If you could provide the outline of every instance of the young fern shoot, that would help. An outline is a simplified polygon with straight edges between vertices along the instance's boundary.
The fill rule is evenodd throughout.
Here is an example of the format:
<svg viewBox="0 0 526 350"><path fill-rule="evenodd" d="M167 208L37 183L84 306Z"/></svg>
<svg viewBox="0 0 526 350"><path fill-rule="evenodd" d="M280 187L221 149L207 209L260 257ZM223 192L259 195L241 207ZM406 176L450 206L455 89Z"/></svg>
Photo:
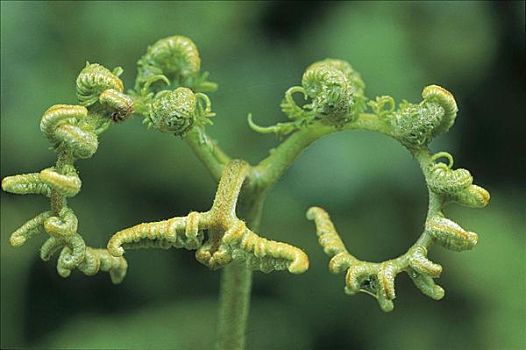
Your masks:
<svg viewBox="0 0 526 350"><path fill-rule="evenodd" d="M122 71L119 67L112 72L100 65L88 63L77 78L77 94L80 105L72 105L60 104L50 107L43 115L40 126L41 131L49 140L58 156L55 166L43 170L37 173L10 176L2 179L2 190L17 194L40 194L50 198L51 210L40 214L23 225L12 234L10 240L11 245L17 247L22 245L32 236L39 233L46 233L50 236L41 247L40 255L43 260L48 261L56 251L61 251L57 264L57 271L63 277L68 277L73 269L77 268L87 275L95 275L99 270L108 271L114 283L120 283L126 274L127 264L123 258L115 258L104 249L96 249L86 246L84 239L78 232L78 219L74 212L67 204L67 199L78 194L81 188L81 182L74 164L77 159L84 159L92 157L98 148L98 136L108 128L111 123L123 120L131 115L133 108L133 100L123 93L123 84L118 76Z"/></svg>
<svg viewBox="0 0 526 350"><path fill-rule="evenodd" d="M233 262L244 263L248 268L265 272L269 272L277 270L287 270L294 274L299 274L304 272L308 269L309 263L307 255L300 249L285 243L269 240L259 236L248 228L245 223L236 216L236 206L241 187L248 174L249 166L244 161L232 160L226 167L220 182L212 208L208 211L203 213L193 212L184 217L177 217L160 222L141 224L118 232L111 238L108 244L108 250L114 257L120 257L124 253L123 246L140 243L144 240L165 241L167 245L189 249L197 249L195 255L197 260L204 265L212 269L217 269L225 266Z"/></svg>
<svg viewBox="0 0 526 350"><path fill-rule="evenodd" d="M250 129L262 134L275 134L284 140L255 166L229 156L205 132L215 114L210 99L205 93L216 91L218 85L208 80L208 73L201 73L201 60L196 46L188 37L172 36L155 42L140 59L134 89L126 94L119 76L122 71L119 67L112 72L98 64L87 64L77 79L78 105L56 105L45 111L40 128L50 141L58 157L55 166L37 173L9 176L2 180L3 191L19 194L40 194L50 198L51 208L25 223L11 235L10 243L16 247L41 231L49 236L41 249L41 258L48 261L54 252L61 250L57 265L58 274L66 278L75 267L89 276L100 270L109 271L114 283L122 282L127 268L123 255L127 248L183 248L195 251L196 260L211 269L223 269L221 290L217 349L244 349L252 270L267 272L285 270L293 274L302 274L309 268L309 259L303 250L287 243L269 240L257 234L266 193L304 150L318 139L339 131L359 129L377 132L398 140L416 159L425 177L429 195L429 206L424 230L416 242L402 256L379 263L361 261L349 252L326 212L317 206L308 210L307 217L315 222L320 244L330 259L329 268L332 273L345 273L345 291L349 294L364 292L376 298L382 310L391 312L396 295L394 283L397 273L406 272L423 293L437 300L444 296L444 290L433 282L442 272L442 267L428 259L429 248L436 243L450 250L460 251L473 249L479 237L446 217L443 207L452 202L472 207L486 207L490 197L486 190L474 184L470 172L465 169L453 169L453 157L447 152L432 153L428 146L434 137L448 131L457 116L457 105L451 93L435 84L422 90L422 101L415 104L404 101L397 106L392 96L381 96L371 100L366 97L364 81L348 62L337 59L320 60L307 67L299 85L287 88L280 107L289 120L272 126L258 126L249 113L248 122ZM77 231L78 219L66 200L80 192L81 182L74 164L77 159L89 158L98 150L98 136L112 124L128 119L133 114L141 117L148 128L181 137L202 161L218 184L216 195L210 210L150 223L144 223L119 231L112 236L104 250L87 247L82 236ZM300 93L306 103L298 105L292 97ZM448 163L439 162L444 157Z"/></svg>
<svg viewBox="0 0 526 350"><path fill-rule="evenodd" d="M444 151L432 155L427 146L433 137L448 130L453 125L457 112L457 105L451 93L435 84L424 88L422 93L423 101L419 104L402 103L397 111L394 110L394 100L388 96L383 96L369 103L373 110L389 128L385 132L396 139L410 151L418 162L424 174L429 194L429 206L424 231L414 245L404 254L397 258L378 263L365 262L357 259L347 251L328 215L323 209L314 207L307 212L307 217L315 221L320 244L331 258L329 268L332 273L346 272L346 293L353 294L364 292L376 298L382 310L391 311L394 307L395 292L394 281L397 274L405 271L423 293L436 300L443 298L445 291L432 280L439 277L443 268L427 259L428 250L434 242L450 250L460 251L472 249L479 239L476 233L467 231L451 220L446 218L443 209L446 204L454 202L471 207L484 207L489 203L490 195L486 190L474 184L470 172L465 169L453 169L453 157ZM448 158L449 165L436 161L441 158Z"/></svg>

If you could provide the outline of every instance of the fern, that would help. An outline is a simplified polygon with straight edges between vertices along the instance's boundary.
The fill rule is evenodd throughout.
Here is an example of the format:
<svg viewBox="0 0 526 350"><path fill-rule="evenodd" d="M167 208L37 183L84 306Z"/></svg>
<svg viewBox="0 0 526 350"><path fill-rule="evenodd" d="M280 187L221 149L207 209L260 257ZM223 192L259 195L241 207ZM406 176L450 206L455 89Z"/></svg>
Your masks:
<svg viewBox="0 0 526 350"><path fill-rule="evenodd" d="M307 67L299 85L286 90L280 107L289 120L265 127L256 125L249 113L249 127L261 134L274 133L284 140L255 166L238 159L232 159L205 133L214 116L211 100L205 93L214 91L217 87L201 69L201 60L196 45L187 37L173 36L156 41L139 60L137 76L133 90L126 92L120 79L121 67L111 71L101 65L88 63L77 78L78 105L57 104L49 108L42 117L41 130L57 154L56 164L39 172L5 177L2 182L2 190L17 194L39 194L50 198L50 209L27 221L11 235L10 244L18 248L33 236L44 234L47 238L40 251L41 258L47 261L58 251L57 272L67 278L75 268L88 275L107 270L113 282L121 283L128 267L123 255L127 249L160 248L182 248L195 251L196 260L211 269L223 269L220 302L219 349L240 349L244 347L252 270L267 272L285 270L294 274L305 273L310 262L304 251L287 243L266 239L258 232L263 202L268 191L306 147L322 137L344 130L359 129L377 132L395 139L413 155L425 177L429 198L429 206L424 229L417 241L403 254L396 258L377 263L360 260L349 252L326 212L317 206L308 210L307 217L315 222L320 245L330 258L329 268L332 273L345 273L345 292L350 295L363 292L376 298L382 310L391 311L394 307L396 275L406 272L421 292L437 301L444 296L444 289L434 283L444 268L428 259L429 250L436 243L447 249L458 251L473 249L478 240L477 234L466 230L445 216L444 207L452 202L472 207L486 207L490 197L486 190L474 184L470 172L464 169L453 169L453 157L447 152L433 153L428 147L433 138L448 131L455 121L458 109L453 94L434 84L422 90L422 101L415 103L403 101L397 105L391 96L383 96L367 99L363 79L346 61L326 58ZM115 233L109 241L106 250L88 247L78 231L78 219L67 200L80 192L82 183L75 165L77 160L91 158L97 150L99 136L113 124L131 119L133 115L142 119L147 128L181 137L203 162L219 185L210 210L188 214L150 223L142 223ZM305 103L298 105L293 98L293 94L301 94ZM444 157L448 163L439 162Z"/></svg>

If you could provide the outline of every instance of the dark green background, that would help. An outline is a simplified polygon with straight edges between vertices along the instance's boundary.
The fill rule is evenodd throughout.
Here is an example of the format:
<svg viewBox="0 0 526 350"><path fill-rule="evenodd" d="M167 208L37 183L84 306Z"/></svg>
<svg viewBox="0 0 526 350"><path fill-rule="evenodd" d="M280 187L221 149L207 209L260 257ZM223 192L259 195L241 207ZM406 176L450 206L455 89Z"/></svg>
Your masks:
<svg viewBox="0 0 526 350"><path fill-rule="evenodd" d="M398 3L310 3L230 2L226 3L84 2L1 2L1 176L38 171L54 163L55 157L39 130L40 115L53 103L76 103L74 79L86 61L124 67L123 81L132 87L136 62L150 43L175 33L191 37L200 49L204 68L221 87L211 97L217 117L209 132L229 154L255 162L264 157L268 149L278 143L273 136L258 135L248 129L245 117L249 111L263 125L285 120L278 107L284 90L299 83L303 69L313 61L328 57L348 59L366 80L368 97L387 94L419 102L422 87L436 82L454 93L460 109L455 128L432 144L432 150L454 153L457 165L471 170L477 182L491 191L492 201L483 211L452 206L446 212L463 226L480 234L479 245L471 252L457 253L435 248L430 257L445 267L439 282L446 290L446 297L438 303L422 295L403 274L397 280L396 310L385 315L368 295L346 296L343 292L344 278L327 272L328 259L317 244L313 224L303 217L311 204L325 206L349 247L360 258L376 260L397 256L421 233L427 201L423 178L409 154L395 141L368 132L347 132L331 136L312 146L293 166L268 197L261 234L301 246L310 256L311 268L305 275L293 276L286 273L255 274L248 338L249 349L517 349L525 347L525 279L524 82L524 2ZM37 258L42 236L15 250L8 243L10 232L49 206L44 197L24 197L1 193L1 348L150 348L207 349L214 339L219 274L197 263L190 252L149 250L128 252L129 272L122 285L113 286L105 273L90 278L76 272L67 280L56 275L54 263L44 263ZM104 246L112 233L140 222L153 221L209 208L216 186L182 140L145 129L137 118L111 128L101 139L99 150L92 159L78 162L84 190L70 202L80 219L80 231L91 246Z"/></svg>

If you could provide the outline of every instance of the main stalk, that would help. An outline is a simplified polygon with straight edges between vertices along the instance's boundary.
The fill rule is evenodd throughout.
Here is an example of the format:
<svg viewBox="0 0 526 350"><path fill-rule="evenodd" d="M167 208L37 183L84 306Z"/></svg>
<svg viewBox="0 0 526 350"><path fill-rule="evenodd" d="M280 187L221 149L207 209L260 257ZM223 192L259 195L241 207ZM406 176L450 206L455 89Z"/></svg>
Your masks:
<svg viewBox="0 0 526 350"><path fill-rule="evenodd" d="M231 263L223 268L221 274L219 302L219 313L218 336L216 346L217 350L241 350L245 349L246 339L246 331L249 312L251 287L252 287L252 271L243 263ZM263 192L250 191L241 191L240 217L244 218L248 227L253 230L258 231L262 213L265 196Z"/></svg>

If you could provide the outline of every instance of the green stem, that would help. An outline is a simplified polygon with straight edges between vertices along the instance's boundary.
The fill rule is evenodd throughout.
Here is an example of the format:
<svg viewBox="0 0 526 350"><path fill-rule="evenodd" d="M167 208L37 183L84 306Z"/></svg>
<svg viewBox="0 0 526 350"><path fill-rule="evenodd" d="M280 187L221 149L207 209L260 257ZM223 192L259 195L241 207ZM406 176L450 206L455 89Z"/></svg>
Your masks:
<svg viewBox="0 0 526 350"><path fill-rule="evenodd" d="M338 129L321 123L317 123L294 133L290 136L256 166L251 168L242 193L239 217L243 218L250 229L257 231L262 213L265 196L268 190L283 174L290 165L302 152L306 148L319 138L334 132L347 129L362 129L374 131L389 135L389 127L374 114L362 114L355 121L344 128ZM218 350L241 350L245 348L245 337L249 308L252 277L252 272L243 264L232 263L224 268L222 272L219 301L219 313L218 340L216 346ZM213 141L207 137L203 130L194 129L185 136L185 140L212 174L216 181L220 179L226 164L230 160Z"/></svg>
<svg viewBox="0 0 526 350"><path fill-rule="evenodd" d="M250 295L252 283L252 271L247 268L245 264L232 263L226 266L222 271L220 286L219 309L218 341L215 347L219 350L240 350L245 349L247 320L248 318L250 302ZM242 198L240 217L245 219L249 228L258 231L265 197L265 192L247 191Z"/></svg>
<svg viewBox="0 0 526 350"><path fill-rule="evenodd" d="M67 206L67 202L66 197L60 194L54 189L52 188L50 198L51 208L54 214L54 215L58 216L61 210L66 206ZM74 161L73 156L69 152L62 150L59 154L55 167L57 172L63 173L64 169L67 165L72 165Z"/></svg>
<svg viewBox="0 0 526 350"><path fill-rule="evenodd" d="M241 350L245 348L245 336L249 311L250 296L252 281L252 272L243 264L233 263L222 269L221 276L219 302L219 313L218 334L216 346L217 350ZM203 130L193 129L185 137L186 142L211 173L216 182L220 180L226 164L231 160L217 145L214 141L207 137ZM244 218L251 229L257 230L261 218L264 196L252 186L245 186L251 189L245 192L240 206L243 212L239 216Z"/></svg>
<svg viewBox="0 0 526 350"><path fill-rule="evenodd" d="M218 350L240 350L245 348L245 337L250 300L250 296L252 280L252 271L247 268L243 263L233 263L226 266L222 271L219 304L220 302L219 314L218 341L216 345Z"/></svg>
<svg viewBox="0 0 526 350"><path fill-rule="evenodd" d="M272 150L269 156L261 161L254 169L254 174L257 178L258 184L261 188L267 189L273 184L282 176L284 172L308 146L320 138L331 133L344 130L355 129L367 130L377 132L391 136L390 126L374 114L361 113L356 120L342 128L337 128L318 122L313 124L294 133L276 148Z"/></svg>
<svg viewBox="0 0 526 350"><path fill-rule="evenodd" d="M269 156L263 160L255 167L255 171L260 182L260 186L264 188L268 188L278 180L290 165L308 146L321 137L333 131L333 128L322 128L314 127L300 130L294 133L276 148L272 150Z"/></svg>
<svg viewBox="0 0 526 350"><path fill-rule="evenodd" d="M428 183L429 169L429 165L433 162L430 150L427 147L418 149L410 150L413 155L418 162L423 173L426 179L426 183ZM441 214L444 205L443 200L440 196L435 193L428 188L428 198L429 196L428 211L426 217L426 221L438 214ZM428 248L432 243L432 238L427 231L424 231L421 235L417 241L413 246L422 245Z"/></svg>
<svg viewBox="0 0 526 350"><path fill-rule="evenodd" d="M203 129L194 128L186 135L184 139L201 161L208 169L216 181L219 181L225 166L230 160L230 159L218 146L215 141L208 137Z"/></svg>

